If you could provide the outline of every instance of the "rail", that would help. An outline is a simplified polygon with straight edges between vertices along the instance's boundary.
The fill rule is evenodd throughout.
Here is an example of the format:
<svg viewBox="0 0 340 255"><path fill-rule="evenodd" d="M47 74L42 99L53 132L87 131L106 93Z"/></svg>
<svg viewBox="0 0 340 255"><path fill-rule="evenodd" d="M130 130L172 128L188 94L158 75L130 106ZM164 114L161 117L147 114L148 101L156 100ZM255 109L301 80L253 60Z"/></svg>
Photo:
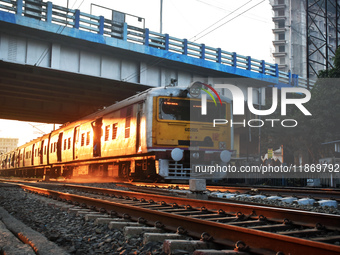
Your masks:
<svg viewBox="0 0 340 255"><path fill-rule="evenodd" d="M151 31L147 28L142 28L131 26L126 23L119 23L103 17L89 14L76 10L54 5L50 2L35 2L31 0L0 0L0 11L4 11L16 14L22 16L26 16L46 22L52 23L101 35L115 38L130 42L160 49L173 53L184 55L232 67L266 75L270 77L277 78L279 83L289 84L293 86L311 88L315 82L291 73L280 71L277 64L268 63L263 60L254 59L249 56L245 56L232 52L225 51L220 48L215 48L189 41L186 39L181 39L164 34Z"/></svg>
<svg viewBox="0 0 340 255"><path fill-rule="evenodd" d="M135 192L97 188L74 185L66 185L72 189L65 192L19 184L21 188L31 192L36 193L73 204L80 205L84 208L91 208L97 211L110 212L110 216L119 216L140 222L142 220L150 225L160 224L167 230L176 231L180 225L189 235L198 238L203 236L202 231L213 234L213 239L215 243L232 247L241 239L248 247L248 251L253 254L339 254L340 246L326 243L337 239L338 235L331 236L338 231L337 227L339 222L339 216L273 208L214 202L192 199L171 197L156 195L148 195ZM329 231L326 237L318 237L307 240L304 236L307 232L316 233L325 230ZM96 197L84 195L85 190ZM82 191L79 196L75 190ZM299 232L303 237L296 237ZM290 235L287 230L292 230ZM280 249L281 253L276 250Z"/></svg>

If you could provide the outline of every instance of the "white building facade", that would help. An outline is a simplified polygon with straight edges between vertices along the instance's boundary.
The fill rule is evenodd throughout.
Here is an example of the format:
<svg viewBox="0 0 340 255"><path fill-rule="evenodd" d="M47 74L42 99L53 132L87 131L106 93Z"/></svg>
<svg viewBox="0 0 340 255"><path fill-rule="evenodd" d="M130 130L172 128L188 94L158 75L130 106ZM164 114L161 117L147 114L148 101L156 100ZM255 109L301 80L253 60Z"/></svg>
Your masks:
<svg viewBox="0 0 340 255"><path fill-rule="evenodd" d="M275 27L273 30L274 38L273 43L275 50L273 54L275 61L279 66L280 71L289 72L296 74L303 77L308 77L315 80L317 71L326 69L327 63L331 64L337 46L336 25L336 9L340 2L339 0L322 1L306 0L269 0L273 10L273 20ZM309 76L307 73L307 60L309 57ZM310 39L307 47L307 35ZM307 3L308 5L308 11L309 15L307 15Z"/></svg>
<svg viewBox="0 0 340 255"><path fill-rule="evenodd" d="M8 152L13 150L17 148L18 146L19 138L0 138L0 154Z"/></svg>

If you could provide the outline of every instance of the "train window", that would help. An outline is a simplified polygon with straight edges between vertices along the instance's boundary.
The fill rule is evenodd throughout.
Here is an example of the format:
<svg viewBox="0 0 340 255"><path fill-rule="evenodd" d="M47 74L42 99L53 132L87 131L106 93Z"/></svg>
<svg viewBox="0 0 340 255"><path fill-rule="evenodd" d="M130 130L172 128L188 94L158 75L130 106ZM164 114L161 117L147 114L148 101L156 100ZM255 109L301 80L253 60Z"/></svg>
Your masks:
<svg viewBox="0 0 340 255"><path fill-rule="evenodd" d="M117 133L118 125L119 124L116 123L112 124L112 139L116 139L117 137Z"/></svg>
<svg viewBox="0 0 340 255"><path fill-rule="evenodd" d="M125 127L125 138L129 138L130 136L130 128L132 112L132 107L128 107L126 112Z"/></svg>
<svg viewBox="0 0 340 255"><path fill-rule="evenodd" d="M71 138L69 136L68 141L68 149L71 149Z"/></svg>
<svg viewBox="0 0 340 255"><path fill-rule="evenodd" d="M226 119L226 105L221 106L220 104L215 105L214 102L210 101L207 102L207 112L210 114L205 115L201 115L201 104L200 100L175 99L171 98L159 98L159 119L168 120L189 121L206 122L210 122L212 123L214 119Z"/></svg>
<svg viewBox="0 0 340 255"><path fill-rule="evenodd" d="M44 155L46 155L47 151L47 146L44 146Z"/></svg>
<svg viewBox="0 0 340 255"><path fill-rule="evenodd" d="M54 145L54 152L56 152L57 142L55 142Z"/></svg>
<svg viewBox="0 0 340 255"><path fill-rule="evenodd" d="M129 138L130 136L130 126L131 118L129 117L127 117L125 123L125 138Z"/></svg>
<svg viewBox="0 0 340 255"><path fill-rule="evenodd" d="M67 140L65 138L64 140L64 150L66 150L67 144Z"/></svg>
<svg viewBox="0 0 340 255"><path fill-rule="evenodd" d="M105 125L105 141L108 141L109 140L110 126L111 125L107 125L106 127Z"/></svg>
<svg viewBox="0 0 340 255"><path fill-rule="evenodd" d="M90 131L86 133L86 145L89 145L90 143Z"/></svg>
<svg viewBox="0 0 340 255"><path fill-rule="evenodd" d="M82 133L81 136L81 146L84 146L85 142L85 133Z"/></svg>

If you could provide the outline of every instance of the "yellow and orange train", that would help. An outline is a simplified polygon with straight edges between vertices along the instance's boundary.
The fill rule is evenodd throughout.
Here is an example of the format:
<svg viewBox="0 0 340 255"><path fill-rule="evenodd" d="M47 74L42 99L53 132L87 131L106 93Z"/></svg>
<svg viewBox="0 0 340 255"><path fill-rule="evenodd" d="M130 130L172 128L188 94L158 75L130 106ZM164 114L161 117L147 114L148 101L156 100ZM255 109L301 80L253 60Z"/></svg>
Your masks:
<svg viewBox="0 0 340 255"><path fill-rule="evenodd" d="M110 178L137 179L143 180L154 178L160 178L169 180L184 179L189 179L192 175L193 164L212 164L216 162L221 162L221 153L232 150L232 129L224 124L213 128L213 119L228 119L230 115L230 103L225 98L222 105L214 105L213 101L208 101L208 115L201 115L201 101L200 96L196 97L191 96L187 87L165 87L149 89L139 94L124 100L72 123L65 124L60 128L19 147L13 151L0 155L0 175L5 176L33 176L40 177L44 176L55 177L62 176L69 178L80 176L100 176Z"/></svg>

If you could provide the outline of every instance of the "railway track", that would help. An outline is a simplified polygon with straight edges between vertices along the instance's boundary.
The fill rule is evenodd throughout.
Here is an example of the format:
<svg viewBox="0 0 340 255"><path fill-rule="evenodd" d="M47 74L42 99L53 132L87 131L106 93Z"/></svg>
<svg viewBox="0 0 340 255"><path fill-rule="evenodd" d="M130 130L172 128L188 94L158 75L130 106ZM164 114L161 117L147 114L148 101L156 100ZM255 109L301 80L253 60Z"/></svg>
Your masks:
<svg viewBox="0 0 340 255"><path fill-rule="evenodd" d="M301 198L309 196L312 196L316 199L333 199L340 202L340 189L320 188L306 188L288 187L284 188L272 187L267 187L251 186L247 187L241 186L217 186L209 185L206 189L212 192L216 191L233 193L237 192L241 194L250 193L265 193L269 195L275 195L279 194L283 196L296 196L297 198ZM149 188L156 187L162 189L169 189L176 188L189 190L189 185L183 184L174 184L176 185L157 183L158 184L142 183L135 183L134 186L149 187ZM121 185L131 186L130 182Z"/></svg>
<svg viewBox="0 0 340 255"><path fill-rule="evenodd" d="M51 189L52 184L47 188L43 188L20 184L19 185L24 189L30 192L38 193L59 200L63 200L69 203L99 211L105 212L113 216L118 216L136 221L143 221L150 225L160 225L166 230L176 232L180 226L180 232L198 239L203 239L230 248L238 247L238 251L245 251L251 254L340 254L340 248L340 227L340 216L335 215L306 212L288 209L219 202L191 199L180 197L174 197L128 191L87 187L76 185L60 185Z"/></svg>

